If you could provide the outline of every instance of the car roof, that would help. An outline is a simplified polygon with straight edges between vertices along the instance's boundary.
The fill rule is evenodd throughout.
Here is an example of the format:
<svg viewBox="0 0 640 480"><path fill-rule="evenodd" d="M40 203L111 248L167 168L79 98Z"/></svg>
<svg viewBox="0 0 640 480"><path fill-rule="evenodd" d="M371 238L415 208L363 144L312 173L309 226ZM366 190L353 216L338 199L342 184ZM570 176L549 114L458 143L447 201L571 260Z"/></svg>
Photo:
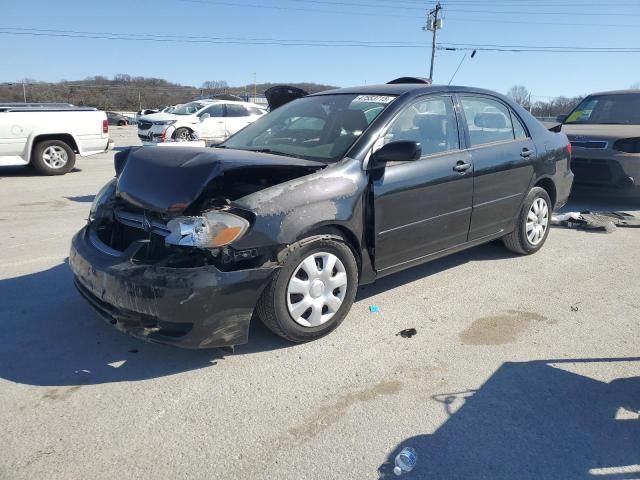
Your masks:
<svg viewBox="0 0 640 480"><path fill-rule="evenodd" d="M604 95L628 95L633 94L637 95L640 94L640 89L628 89L624 90L621 90L607 91L592 93L587 96Z"/></svg>
<svg viewBox="0 0 640 480"><path fill-rule="evenodd" d="M381 84L342 88L320 92L312 95L349 94L382 95L402 95L411 92L418 94L423 93L452 92L484 93L486 94L502 96L496 92L473 87L457 86L417 84Z"/></svg>

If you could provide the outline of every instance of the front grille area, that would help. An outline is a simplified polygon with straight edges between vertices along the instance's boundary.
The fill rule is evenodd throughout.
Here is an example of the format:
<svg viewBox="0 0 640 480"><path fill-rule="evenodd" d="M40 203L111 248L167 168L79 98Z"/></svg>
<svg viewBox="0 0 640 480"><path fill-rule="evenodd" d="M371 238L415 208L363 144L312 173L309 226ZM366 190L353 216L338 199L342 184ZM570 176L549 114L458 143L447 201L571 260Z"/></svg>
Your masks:
<svg viewBox="0 0 640 480"><path fill-rule="evenodd" d="M138 123L139 130L147 130L151 128L152 124L152 122L150 121L139 120Z"/></svg>
<svg viewBox="0 0 640 480"><path fill-rule="evenodd" d="M606 149L608 145L608 141L572 141L569 143L574 147L589 149Z"/></svg>

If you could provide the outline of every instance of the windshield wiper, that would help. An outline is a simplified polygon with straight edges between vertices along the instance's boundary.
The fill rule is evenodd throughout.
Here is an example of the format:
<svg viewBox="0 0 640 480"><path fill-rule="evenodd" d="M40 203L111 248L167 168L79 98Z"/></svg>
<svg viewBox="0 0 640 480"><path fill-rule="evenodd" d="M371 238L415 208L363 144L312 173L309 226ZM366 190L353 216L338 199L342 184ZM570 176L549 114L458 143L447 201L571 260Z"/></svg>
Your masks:
<svg viewBox="0 0 640 480"><path fill-rule="evenodd" d="M261 148L259 149L246 149L247 151L277 155L300 158L296 155L292 154L278 151L267 148Z"/></svg>

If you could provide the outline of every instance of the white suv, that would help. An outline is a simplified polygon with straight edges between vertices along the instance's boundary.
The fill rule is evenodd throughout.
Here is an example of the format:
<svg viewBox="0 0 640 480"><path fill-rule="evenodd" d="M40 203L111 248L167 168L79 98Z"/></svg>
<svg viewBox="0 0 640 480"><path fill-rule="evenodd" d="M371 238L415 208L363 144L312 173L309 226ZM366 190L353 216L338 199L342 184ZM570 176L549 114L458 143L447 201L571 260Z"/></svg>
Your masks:
<svg viewBox="0 0 640 480"><path fill-rule="evenodd" d="M189 141L194 133L201 139L210 144L219 143L268 112L264 107L246 102L219 100L200 100L181 105L170 113L157 113L141 117L138 121L138 136L144 142L163 142L170 139L181 141Z"/></svg>

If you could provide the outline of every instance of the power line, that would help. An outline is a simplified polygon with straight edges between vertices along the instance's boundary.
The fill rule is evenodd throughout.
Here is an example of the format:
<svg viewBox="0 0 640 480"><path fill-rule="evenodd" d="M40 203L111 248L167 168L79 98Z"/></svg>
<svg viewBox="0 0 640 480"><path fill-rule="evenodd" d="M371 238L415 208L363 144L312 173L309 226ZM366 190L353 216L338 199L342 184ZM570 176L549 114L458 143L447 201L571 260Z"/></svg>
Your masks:
<svg viewBox="0 0 640 480"><path fill-rule="evenodd" d="M448 12L476 13L489 14L523 15L560 15L567 16L565 15L580 16L620 16L624 17L633 16L640 16L640 13L608 13L604 12L598 13L576 12L548 12L516 11L506 11L484 10L470 10L466 9L462 10L447 8Z"/></svg>
<svg viewBox="0 0 640 480"><path fill-rule="evenodd" d="M510 24L538 25L569 26L581 26L592 27L631 28L635 29L640 28L640 24L630 25L632 24L615 24L593 23L558 22L536 21L525 21L501 19L480 19L477 17L471 18L467 18L454 16L451 20L455 20L455 22L468 23L473 23L477 24L480 20L483 23Z"/></svg>

